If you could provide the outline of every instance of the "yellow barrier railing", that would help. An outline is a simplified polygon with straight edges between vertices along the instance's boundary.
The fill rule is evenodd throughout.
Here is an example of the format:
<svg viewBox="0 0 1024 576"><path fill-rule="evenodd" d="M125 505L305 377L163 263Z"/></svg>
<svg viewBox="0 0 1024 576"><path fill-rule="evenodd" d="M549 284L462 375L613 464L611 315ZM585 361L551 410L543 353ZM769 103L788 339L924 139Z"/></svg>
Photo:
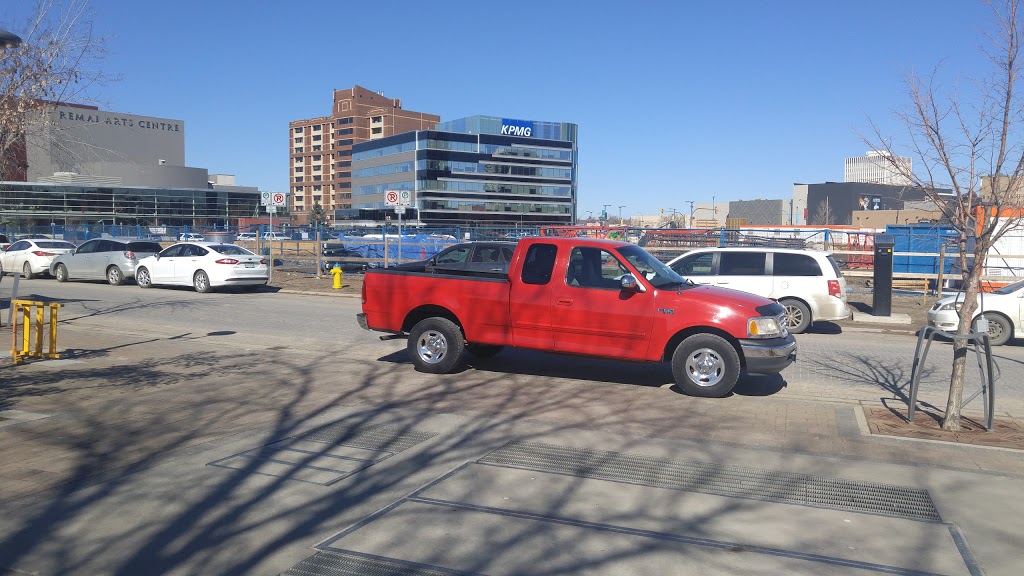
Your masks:
<svg viewBox="0 0 1024 576"><path fill-rule="evenodd" d="M58 359L60 354L56 352L57 328L57 309L63 305L55 302L45 302L22 300L11 300L12 318L12 358L15 364L23 363L25 357ZM43 341L46 309L49 309L49 343L48 352L43 353ZM18 342L18 335L19 311L22 315L22 345L19 351ZM32 331L33 325L36 330L32 339Z"/></svg>

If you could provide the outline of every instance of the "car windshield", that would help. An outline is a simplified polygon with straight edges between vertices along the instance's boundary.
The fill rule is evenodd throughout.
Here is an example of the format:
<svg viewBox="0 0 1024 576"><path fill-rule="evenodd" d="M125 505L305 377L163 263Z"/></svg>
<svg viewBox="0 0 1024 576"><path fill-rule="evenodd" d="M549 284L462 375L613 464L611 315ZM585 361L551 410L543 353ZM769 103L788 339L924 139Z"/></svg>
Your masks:
<svg viewBox="0 0 1024 576"><path fill-rule="evenodd" d="M617 250L624 258L656 288L667 288L671 286L680 286L687 283L686 280L656 258L638 246L626 246Z"/></svg>
<svg viewBox="0 0 1024 576"><path fill-rule="evenodd" d="M994 294L998 294L1002 295L1009 294L1013 293L1023 288L1024 288L1024 280L1016 283L1003 287L993 291Z"/></svg>
<svg viewBox="0 0 1024 576"><path fill-rule="evenodd" d="M35 243L37 247L47 249L74 249L75 245L67 242L61 241L36 241Z"/></svg>
<svg viewBox="0 0 1024 576"><path fill-rule="evenodd" d="M230 244L224 244L220 245L211 245L207 248L224 255L254 255L253 253L239 246Z"/></svg>

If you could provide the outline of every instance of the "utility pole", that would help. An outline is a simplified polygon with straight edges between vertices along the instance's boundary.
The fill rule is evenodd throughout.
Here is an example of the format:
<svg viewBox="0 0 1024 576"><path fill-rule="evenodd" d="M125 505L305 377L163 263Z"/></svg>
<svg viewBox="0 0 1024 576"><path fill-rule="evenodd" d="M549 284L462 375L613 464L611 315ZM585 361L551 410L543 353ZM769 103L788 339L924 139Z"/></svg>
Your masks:
<svg viewBox="0 0 1024 576"><path fill-rule="evenodd" d="M694 201L690 200L692 201L688 201L690 205L689 218L688 228L692 228L693 226L694 210Z"/></svg>
<svg viewBox="0 0 1024 576"><path fill-rule="evenodd" d="M624 205L620 205L619 207L618 205L619 215L619 223L621 226L624 222L622 219L622 208L626 207Z"/></svg>

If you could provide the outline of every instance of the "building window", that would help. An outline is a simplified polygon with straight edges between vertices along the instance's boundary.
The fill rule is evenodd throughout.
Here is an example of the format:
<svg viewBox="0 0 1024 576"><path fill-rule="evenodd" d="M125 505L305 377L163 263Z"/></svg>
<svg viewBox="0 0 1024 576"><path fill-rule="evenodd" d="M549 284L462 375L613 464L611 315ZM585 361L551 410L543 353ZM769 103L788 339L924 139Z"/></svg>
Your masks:
<svg viewBox="0 0 1024 576"><path fill-rule="evenodd" d="M295 168L295 172L298 173L302 173L304 167L298 166L296 167Z"/></svg>
<svg viewBox="0 0 1024 576"><path fill-rule="evenodd" d="M351 188L351 183L349 182L343 182L338 184L338 186L341 188Z"/></svg>
<svg viewBox="0 0 1024 576"><path fill-rule="evenodd" d="M347 167L351 166L351 161L340 161L336 164L338 168Z"/></svg>
<svg viewBox="0 0 1024 576"><path fill-rule="evenodd" d="M321 151L322 147L321 145L315 145L312 147L312 151Z"/></svg>
<svg viewBox="0 0 1024 576"><path fill-rule="evenodd" d="M299 176L295 177L295 182L303 182L303 178L302 176Z"/></svg>
<svg viewBox="0 0 1024 576"><path fill-rule="evenodd" d="M314 175L313 177L313 181L320 181L322 180L322 176L320 175Z"/></svg>
<svg viewBox="0 0 1024 576"><path fill-rule="evenodd" d="M303 142L303 138L301 137L296 137L294 140L294 142L298 144Z"/></svg>
<svg viewBox="0 0 1024 576"><path fill-rule="evenodd" d="M312 157L313 161L321 161L321 155L315 155Z"/></svg>
<svg viewBox="0 0 1024 576"><path fill-rule="evenodd" d="M294 133L297 134L302 134L303 130L303 128L301 127L298 127L294 128Z"/></svg>
<svg viewBox="0 0 1024 576"><path fill-rule="evenodd" d="M342 178L350 178L351 176L351 172L349 171L345 171L343 172L339 172L337 173L337 177Z"/></svg>
<svg viewBox="0 0 1024 576"><path fill-rule="evenodd" d="M314 195L313 197L313 201L317 203L318 203L321 201L322 195Z"/></svg>
<svg viewBox="0 0 1024 576"><path fill-rule="evenodd" d="M338 156L351 156L352 152L351 150L340 150L336 152L337 157Z"/></svg>
<svg viewBox="0 0 1024 576"><path fill-rule="evenodd" d="M336 146L349 146L353 144L353 139L342 139L335 142Z"/></svg>
<svg viewBox="0 0 1024 576"><path fill-rule="evenodd" d="M320 185L315 185L317 186L313 186L313 191L320 191L322 190L322 186Z"/></svg>
<svg viewBox="0 0 1024 576"><path fill-rule="evenodd" d="M317 132L321 130L321 126L320 125L316 125L312 128L314 132Z"/></svg>
<svg viewBox="0 0 1024 576"><path fill-rule="evenodd" d="M348 124L353 122L353 118L351 117L347 117L349 118L341 118L337 119L336 123L340 126L341 125Z"/></svg>
<svg viewBox="0 0 1024 576"><path fill-rule="evenodd" d="M347 128L345 129L337 130L336 132L336 136L348 135L353 133L353 128Z"/></svg>
<svg viewBox="0 0 1024 576"><path fill-rule="evenodd" d="M303 151L303 147L295 147L294 150L295 153L302 153Z"/></svg>
<svg viewBox="0 0 1024 576"><path fill-rule="evenodd" d="M321 135L315 135L312 137L313 141L320 141L321 139Z"/></svg>
<svg viewBox="0 0 1024 576"><path fill-rule="evenodd" d="M375 117L371 117L371 123L375 124L384 122L383 121L383 117L381 116L373 116Z"/></svg>
<svg viewBox="0 0 1024 576"><path fill-rule="evenodd" d="M371 134L382 134L382 127L374 127L372 128L371 129Z"/></svg>
<svg viewBox="0 0 1024 576"><path fill-rule="evenodd" d="M314 167L313 165L313 170L316 171L321 171L321 165L315 165Z"/></svg>

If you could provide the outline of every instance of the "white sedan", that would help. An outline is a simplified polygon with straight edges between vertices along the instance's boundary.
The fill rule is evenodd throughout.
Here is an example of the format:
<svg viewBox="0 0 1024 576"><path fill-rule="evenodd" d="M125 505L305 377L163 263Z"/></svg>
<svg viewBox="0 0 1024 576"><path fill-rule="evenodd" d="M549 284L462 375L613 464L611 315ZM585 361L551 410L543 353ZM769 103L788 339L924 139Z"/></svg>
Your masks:
<svg viewBox="0 0 1024 576"><path fill-rule="evenodd" d="M267 260L237 245L212 242L188 242L175 244L154 255L141 259L136 266L135 279L139 287L146 288L156 285L178 285L193 286L197 292L205 293L216 287L231 286L243 286L254 287L265 285L269 279Z"/></svg>
<svg viewBox="0 0 1024 576"><path fill-rule="evenodd" d="M16 274L20 272L24 278L29 279L41 274L48 274L51 262L58 255L71 252L75 249L75 245L69 242L44 238L38 239L24 239L13 243L7 250L0 253L0 277L5 273Z"/></svg>
<svg viewBox="0 0 1024 576"><path fill-rule="evenodd" d="M1024 280L978 296L979 305L974 314L973 323L982 315L988 320L988 331L991 345L1004 345L1012 338L1024 338ZM929 325L949 333L955 332L959 324L958 311L963 304L964 294L959 294L943 298L937 301L929 311L927 316Z"/></svg>

